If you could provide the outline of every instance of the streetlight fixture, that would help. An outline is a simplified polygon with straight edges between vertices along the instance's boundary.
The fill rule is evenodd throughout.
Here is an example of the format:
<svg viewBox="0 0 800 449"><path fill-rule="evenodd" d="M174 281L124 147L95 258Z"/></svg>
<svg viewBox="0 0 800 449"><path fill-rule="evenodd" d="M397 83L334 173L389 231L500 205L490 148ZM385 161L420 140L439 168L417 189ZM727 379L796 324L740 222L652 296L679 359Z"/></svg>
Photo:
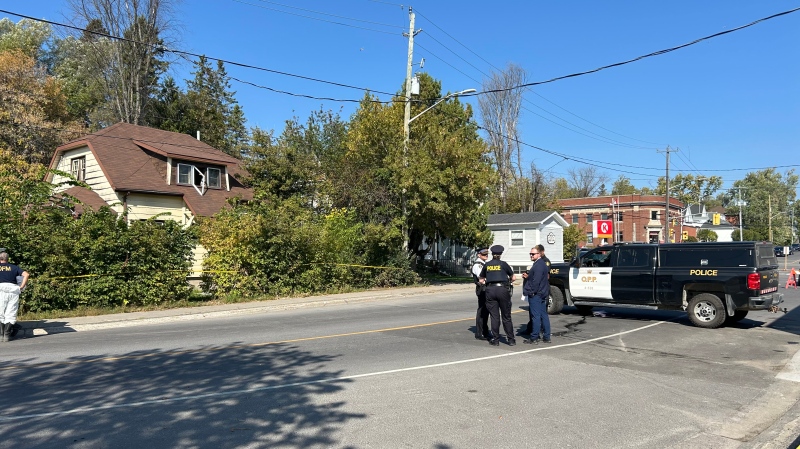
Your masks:
<svg viewBox="0 0 800 449"><path fill-rule="evenodd" d="M410 136L410 123L446 100L455 97L476 92L476 89L472 88L448 94L438 100L432 105L413 117L410 117L410 80L407 84L406 101L406 110L404 120L404 135L403 158L403 166L408 167L407 155ZM405 190L403 190L402 208L403 218L403 235L404 239L403 244L404 253L408 251L409 239L408 233L407 212L405 200Z"/></svg>
<svg viewBox="0 0 800 449"><path fill-rule="evenodd" d="M409 119L407 123L409 124L416 119L445 100L462 95L468 94L477 92L475 88L466 89L461 91L449 94L441 98L432 105L421 112L415 116ZM410 138L407 132L406 137L406 141Z"/></svg>

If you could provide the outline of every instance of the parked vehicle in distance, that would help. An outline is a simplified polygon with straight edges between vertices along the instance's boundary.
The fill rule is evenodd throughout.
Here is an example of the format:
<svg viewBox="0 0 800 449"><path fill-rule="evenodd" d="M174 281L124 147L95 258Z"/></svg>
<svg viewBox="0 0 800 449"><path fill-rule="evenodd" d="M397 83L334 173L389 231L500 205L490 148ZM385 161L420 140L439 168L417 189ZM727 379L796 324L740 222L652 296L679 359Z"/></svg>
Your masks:
<svg viewBox="0 0 800 449"><path fill-rule="evenodd" d="M780 246L775 246L774 248L774 252L776 257L783 257L785 256L784 251L784 247Z"/></svg>
<svg viewBox="0 0 800 449"><path fill-rule="evenodd" d="M800 243L793 243L795 244L791 244L790 247L793 250L791 251L796 251L800 250Z"/></svg>

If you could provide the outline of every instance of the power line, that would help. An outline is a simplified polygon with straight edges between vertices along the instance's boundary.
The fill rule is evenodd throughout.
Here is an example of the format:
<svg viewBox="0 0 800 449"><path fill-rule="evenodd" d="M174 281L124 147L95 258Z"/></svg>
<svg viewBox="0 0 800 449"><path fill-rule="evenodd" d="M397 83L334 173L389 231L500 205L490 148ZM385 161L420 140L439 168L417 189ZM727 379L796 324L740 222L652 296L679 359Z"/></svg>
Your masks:
<svg viewBox="0 0 800 449"><path fill-rule="evenodd" d="M394 35L399 33L373 29L335 21L320 18L291 12L256 4L241 0L232 0L232 1L243 4L268 10L303 18L344 26L380 33ZM298 10L337 18L393 28L397 28L402 34L402 28L395 25L391 25L338 15L324 12L301 8L264 0L258 0L261 2Z"/></svg>
<svg viewBox="0 0 800 449"><path fill-rule="evenodd" d="M712 34L681 45L653 52L631 59L599 67L594 69L561 76L542 81L527 83L512 87L481 92L478 93L501 92L506 91L550 83L564 79L587 75L611 68L629 64L635 62L651 57L658 56L691 46L704 41L750 27L762 22L800 11L799 7L756 20L747 24L728 30Z"/></svg>
<svg viewBox="0 0 800 449"><path fill-rule="evenodd" d="M528 91L568 113L597 127L622 137L632 140L657 145L662 145L657 143L634 138L613 131L584 118L564 108L531 89L525 89ZM431 23L431 24L464 48L477 57L496 70L503 71L485 59L447 32L421 13L417 13ZM571 123L556 115L540 107L540 109L544 110L554 116L571 124ZM489 76L479 69L475 68L485 76ZM432 39L444 46L437 40L431 36ZM529 103L533 104L537 106L532 102ZM573 126L578 126L573 124Z"/></svg>
<svg viewBox="0 0 800 449"><path fill-rule="evenodd" d="M203 57L210 60L219 61L229 65L252 69L266 72L335 86L363 91L368 91L379 94L394 96L395 94L367 88L350 85L296 74L228 60L199 54L181 50L173 49L162 46L156 46L160 49L164 51L181 55L193 56L198 58ZM120 41L144 45L148 44L134 40L95 31L89 30L75 26L33 17L0 9L0 13L3 13L32 20L88 33L99 36Z"/></svg>
<svg viewBox="0 0 800 449"><path fill-rule="evenodd" d="M614 144L630 148L645 149L656 149L651 147L644 147L623 142L607 137L584 128L565 119L536 104L527 98L522 97L524 101L560 120L574 127L598 137L585 134L534 112L524 106L522 108L534 115L568 130L587 137L607 143ZM427 34L428 37L473 68L488 79L489 75L459 55L454 51L431 35ZM483 83L473 78L421 45L416 44L425 50L430 52L433 56L463 75L479 84ZM501 70L479 56L477 56L496 70L501 71ZM453 39L455 39L435 24L431 22L436 28L442 31ZM546 99L531 89L525 89L546 100ZM630 139L629 137L618 133L613 133L622 136ZM467 47L456 40L462 46ZM549 103L556 104L548 100ZM577 118L582 118L574 114ZM478 55L470 50L474 54ZM587 122L592 123L584 119Z"/></svg>

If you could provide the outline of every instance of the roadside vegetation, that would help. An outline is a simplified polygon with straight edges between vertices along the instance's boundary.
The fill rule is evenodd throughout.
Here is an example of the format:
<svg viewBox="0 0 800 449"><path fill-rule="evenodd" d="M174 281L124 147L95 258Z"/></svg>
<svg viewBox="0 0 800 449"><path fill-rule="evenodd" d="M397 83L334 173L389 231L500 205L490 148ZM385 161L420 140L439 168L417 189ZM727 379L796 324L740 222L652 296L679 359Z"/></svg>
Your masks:
<svg viewBox="0 0 800 449"><path fill-rule="evenodd" d="M399 80L395 98L385 102L367 92L349 118L334 111L317 110L305 118L291 116L280 130L249 128L223 63L198 57L187 80L176 80L168 75L174 56L164 50L180 39L172 1L157 2L157 9L140 4L113 11L119 2L75 0L69 3L79 31L68 36L39 21L0 19L0 247L8 248L12 259L33 274L20 306L23 319L166 308L411 285L451 280L418 266L436 236L477 248L492 243L487 223L488 214L558 210L557 199L610 194L664 194L664 178L654 187L636 188L623 174L607 189L610 177L594 166L570 169L563 176L540 169L523 157L518 127L522 90L510 88L527 79L523 69L512 64L485 81L479 116L457 97L447 98L441 82L426 72L417 72L420 90L411 104L411 115L417 117L406 140L403 130L405 104L404 80ZM186 230L165 217L133 223L106 208L84 211L73 197L54 195L55 187L43 180L56 147L119 121L193 135L203 129L203 141L243 161L255 199L247 203L234 203L214 217L199 218ZM745 237L761 241L774 232L776 244L790 239L788 224L800 209L795 199L798 176L765 168L732 183L748 195L743 215ZM669 184L677 197L688 204L723 205L738 214L732 190L719 193L722 178L678 174ZM199 289L185 283L191 266L191 251L198 243L209 251ZM565 248L574 248L588 231L571 225L564 233Z"/></svg>

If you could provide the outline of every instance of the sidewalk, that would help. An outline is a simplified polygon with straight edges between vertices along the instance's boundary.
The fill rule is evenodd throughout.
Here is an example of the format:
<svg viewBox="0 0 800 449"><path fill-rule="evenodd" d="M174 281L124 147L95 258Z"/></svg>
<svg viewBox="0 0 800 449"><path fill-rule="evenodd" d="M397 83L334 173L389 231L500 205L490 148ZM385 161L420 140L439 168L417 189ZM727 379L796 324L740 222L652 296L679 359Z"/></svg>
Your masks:
<svg viewBox="0 0 800 449"><path fill-rule="evenodd" d="M462 292L466 295L474 295L474 286L470 283L387 289L378 289L353 293L335 294L230 304L179 308L166 310L112 314L105 315L30 321L19 321L21 328L16 338L52 334L134 326L138 325L190 320L233 315L289 310L310 307L321 307L341 304L345 304L448 292Z"/></svg>

